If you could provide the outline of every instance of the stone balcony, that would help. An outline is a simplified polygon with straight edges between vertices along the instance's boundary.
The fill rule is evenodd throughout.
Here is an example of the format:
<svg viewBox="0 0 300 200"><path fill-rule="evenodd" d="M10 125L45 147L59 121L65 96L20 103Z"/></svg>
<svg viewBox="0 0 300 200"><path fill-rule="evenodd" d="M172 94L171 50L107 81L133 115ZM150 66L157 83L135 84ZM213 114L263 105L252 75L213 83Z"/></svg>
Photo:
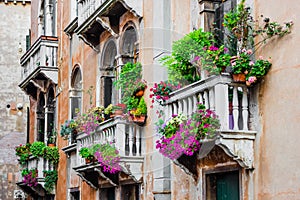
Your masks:
<svg viewBox="0 0 300 200"><path fill-rule="evenodd" d="M219 117L221 125L218 136L213 139L202 141L202 147L198 157L200 159L205 157L212 149L216 145L222 148L224 152L238 162L240 166L249 169L254 168L254 142L256 135L256 131L249 129L250 114L249 103L249 88L244 84L234 83L229 75L222 75L218 76L213 76L189 85L176 91L171 94L170 99L166 102L165 113L167 113L166 118L170 117L174 114L182 113L188 116L198 109L196 105L198 101L203 104L208 108L216 112Z"/></svg>
<svg viewBox="0 0 300 200"><path fill-rule="evenodd" d="M43 171L46 170L52 170L54 169L54 165L50 163L49 162L49 161L43 158L37 158L33 156L30 156L28 161L23 168L33 169L37 169L38 171L37 182L38 180L38 185L33 187L28 186L22 182L23 177L22 179L21 172L20 175L18 178L19 182L17 184L19 187L27 193L30 194L35 197L42 197L46 196L46 192L44 188L45 181L45 177ZM53 191L53 195L55 192L56 191Z"/></svg>
<svg viewBox="0 0 300 200"><path fill-rule="evenodd" d="M22 80L19 85L27 94L31 95L35 94L33 93L38 87L42 87L42 82L45 80L50 79L52 82L57 83L58 77L57 58L58 38L50 36L40 36L37 40L26 52L20 59L20 63L22 67Z"/></svg>
<svg viewBox="0 0 300 200"><path fill-rule="evenodd" d="M140 11L141 6L135 6L140 5L143 1L135 0L79 0L77 4L78 4L78 22L77 27L75 31L84 41L86 43L90 46L96 51L99 51L100 37L101 33L106 30L112 34L110 35L117 36L119 33L119 22L122 15L128 11L132 12L135 16L139 16L135 10L131 6L138 7Z"/></svg>
<svg viewBox="0 0 300 200"><path fill-rule="evenodd" d="M97 129L96 133L88 135L84 133L79 134L77 137L77 165L74 169L78 175L92 187L97 189L99 186L99 178L107 184L115 186L119 184L119 181L122 181L121 173L113 174L106 173L102 171L98 162L86 164L84 159L79 156L79 151L81 147L88 147L94 144L103 143L109 142L114 144L119 151L121 159L120 164L122 169L122 173L129 177L132 181L136 182L140 182L142 177L142 170L144 159L144 150L142 149L143 145L142 142L143 128L135 124L122 119L117 117L113 118L115 119L110 119L102 123Z"/></svg>

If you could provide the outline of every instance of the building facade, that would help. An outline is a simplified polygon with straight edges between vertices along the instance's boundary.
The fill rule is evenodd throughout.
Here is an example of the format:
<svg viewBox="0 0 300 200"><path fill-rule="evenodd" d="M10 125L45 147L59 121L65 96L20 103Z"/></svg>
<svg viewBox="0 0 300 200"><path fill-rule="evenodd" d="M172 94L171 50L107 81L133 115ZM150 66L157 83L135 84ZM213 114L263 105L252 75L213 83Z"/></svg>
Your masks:
<svg viewBox="0 0 300 200"><path fill-rule="evenodd" d="M256 19L263 14L281 23L292 20L294 24L291 32L284 37L270 40L255 52L255 56L272 57L272 66L267 76L259 83L252 87L248 87L243 83L235 83L229 74L206 77L172 93L169 99L163 104L162 109L166 120L174 115L183 114L189 116L195 111L197 102L201 102L219 116L220 126L218 137L208 140L203 140L199 152L191 157L183 156L173 161L163 156L156 148L156 142L159 138L156 128L158 103L152 106L149 89L162 80L168 80L168 70L160 64L160 59L172 52L172 42L195 30L213 31L213 23L221 27L223 15L239 3L233 0L222 1L170 0L159 1L147 0L93 0L69 1L33 0L31 4L31 46L20 59L23 70L23 78L19 85L30 97L30 120L29 143L38 142L49 144L56 131L56 145L59 150L59 164L51 163L47 158L41 159L30 157L26 162L26 166L32 169L57 171L58 177L53 190L49 191L46 184L47 174L38 173L37 186L31 186L19 182L19 186L34 199L198 199L296 199L300 196L299 187L297 146L298 112L297 101L299 101L297 72L298 68L297 47L299 23L296 16L299 5L294 1L284 5L278 0L260 2L255 0L246 1ZM95 107L123 104L125 94L131 87L119 89L115 82L121 79L122 72L128 62L142 64L141 76L148 83L143 97L147 105L147 121L143 124L137 124L118 116L110 118L102 113L103 121L89 134L87 125L65 137L62 133L66 125L65 121L73 119ZM116 146L120 158L117 173L109 173L101 162L88 163L80 156L82 148L104 143Z"/></svg>
<svg viewBox="0 0 300 200"><path fill-rule="evenodd" d="M30 1L0 1L1 25L0 34L1 32L0 59L0 68L2 72L0 90L1 90L0 99L1 104L0 121L0 143L2 147L0 163L1 180L0 199L13 199L19 195L24 196L24 193L16 185L19 169L17 158L14 152L14 148L22 143L26 143L27 123L27 109L29 105L28 97L26 96L18 86L18 84L21 79L21 69L19 65L19 60L21 56L26 50L26 37L29 33L30 25Z"/></svg>

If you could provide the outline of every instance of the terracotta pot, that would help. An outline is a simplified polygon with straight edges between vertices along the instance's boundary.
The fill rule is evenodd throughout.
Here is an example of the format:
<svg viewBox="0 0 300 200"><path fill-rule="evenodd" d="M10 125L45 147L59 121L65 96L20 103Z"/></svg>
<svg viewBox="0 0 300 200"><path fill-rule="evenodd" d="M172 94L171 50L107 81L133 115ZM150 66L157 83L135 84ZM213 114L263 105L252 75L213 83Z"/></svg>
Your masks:
<svg viewBox="0 0 300 200"><path fill-rule="evenodd" d="M93 162L93 159L91 159L85 158L85 163L88 164Z"/></svg>
<svg viewBox="0 0 300 200"><path fill-rule="evenodd" d="M238 74L232 74L233 80L235 82L245 82L246 80L246 75L242 73Z"/></svg>
<svg viewBox="0 0 300 200"><path fill-rule="evenodd" d="M132 118L133 122L134 122L141 125L145 123L146 121L146 116L144 115L140 115L142 116L133 116Z"/></svg>
<svg viewBox="0 0 300 200"><path fill-rule="evenodd" d="M142 97L144 93L144 90L140 90L136 92L135 95L137 97Z"/></svg>
<svg viewBox="0 0 300 200"><path fill-rule="evenodd" d="M55 144L50 143L49 145L48 143L48 147L55 147Z"/></svg>

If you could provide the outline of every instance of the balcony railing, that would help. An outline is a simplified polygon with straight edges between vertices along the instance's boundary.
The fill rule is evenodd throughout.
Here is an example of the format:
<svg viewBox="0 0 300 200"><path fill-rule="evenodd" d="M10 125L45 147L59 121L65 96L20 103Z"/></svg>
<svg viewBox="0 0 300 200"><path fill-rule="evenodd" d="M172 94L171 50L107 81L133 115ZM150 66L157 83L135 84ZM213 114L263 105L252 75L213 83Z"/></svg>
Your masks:
<svg viewBox="0 0 300 200"><path fill-rule="evenodd" d="M46 69L52 70L50 69L58 71L57 70L57 55L58 41L57 37L47 36L41 36L31 47L21 58L20 60L21 66L23 67L22 76L23 83L25 79L26 79L37 69L41 67L48 68Z"/></svg>
<svg viewBox="0 0 300 200"><path fill-rule="evenodd" d="M26 168L30 170L32 169L36 169L38 170L37 179L38 185L32 187L28 186L22 182L23 178L20 171L19 175L17 184L27 193L40 196L42 197L46 195L46 192L44 188L45 181L44 170L54 170L54 165L47 160L43 158L40 157L38 158L31 155L29 158L29 159L25 165L24 164L24 169Z"/></svg>
<svg viewBox="0 0 300 200"><path fill-rule="evenodd" d="M104 3L110 1L108 0L82 0L78 1L78 24L81 24L91 16L96 10L97 9Z"/></svg>
<svg viewBox="0 0 300 200"><path fill-rule="evenodd" d="M231 78L228 76L215 76L204 80L197 82L179 90L171 94L170 100L167 103L167 110L168 116L181 113L187 115L189 115L196 111L198 102L203 104L209 109L216 112L219 117L221 125L221 131L226 131L230 130L239 131L239 130L248 131L248 118L249 114L248 103L248 89L245 84L241 84L233 83Z"/></svg>
<svg viewBox="0 0 300 200"><path fill-rule="evenodd" d="M202 157L206 156L213 147L215 145L220 146L227 154L235 159L242 167L251 168L253 167L253 161L254 149L253 144L256 133L254 130L249 130L249 118L250 114L249 105L249 89L245 84L235 83L233 82L231 77L226 75L222 75L218 76L213 76L189 85L172 93L169 100L166 102L165 113L167 113L166 118L170 118L174 114L182 113L188 116L192 114L197 108L197 103L199 102L203 104L211 110L215 111L219 118L221 126L220 129L220 134L212 143L210 140L209 144L203 144L202 147L206 147L211 149L203 149L204 154L200 156Z"/></svg>
<svg viewBox="0 0 300 200"><path fill-rule="evenodd" d="M85 179L84 175L80 175L81 172L86 175L87 174L86 170L90 170L91 166L86 164L84 159L79 156L79 152L80 148L85 147L89 147L94 144L105 143L109 142L115 145L119 152L121 159L120 163L122 170L136 181L139 181L142 176L141 166L142 166L144 158L143 156L142 141L142 127L117 117L113 118L115 119L110 119L102 123L97 129L96 133L88 135L86 133L82 133L77 136L77 166L74 168L81 177ZM99 167L96 163L91 167L96 169L92 170L100 173L102 172L97 169ZM96 185L91 184L92 180L86 180L93 188ZM125 166L130 166L129 168Z"/></svg>

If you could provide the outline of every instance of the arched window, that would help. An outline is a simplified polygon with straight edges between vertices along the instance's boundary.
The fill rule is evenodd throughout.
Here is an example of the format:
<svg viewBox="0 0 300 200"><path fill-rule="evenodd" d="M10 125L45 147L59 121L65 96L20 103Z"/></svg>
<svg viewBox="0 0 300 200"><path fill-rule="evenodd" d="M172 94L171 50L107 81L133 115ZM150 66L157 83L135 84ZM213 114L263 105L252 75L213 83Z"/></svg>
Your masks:
<svg viewBox="0 0 300 200"><path fill-rule="evenodd" d="M135 28L132 26L127 26L129 27L124 31L121 46L121 53L123 57L123 61L124 63L129 62L136 62L137 60L138 49L137 38L137 34Z"/></svg>
<svg viewBox="0 0 300 200"><path fill-rule="evenodd" d="M38 32L39 36L44 35L45 35L45 14L44 7L45 5L44 0L40 0L39 2L39 6L38 21Z"/></svg>
<svg viewBox="0 0 300 200"><path fill-rule="evenodd" d="M37 141L39 141L44 142L45 136L45 100L44 95L42 92L39 94L37 110L36 114L37 118Z"/></svg>
<svg viewBox="0 0 300 200"><path fill-rule="evenodd" d="M81 109L82 91L82 78L81 71L79 67L76 67L73 72L71 78L71 89L70 94L71 116L72 120L75 116L76 117L77 112L80 112L81 114Z"/></svg>
<svg viewBox="0 0 300 200"><path fill-rule="evenodd" d="M39 36L44 35L50 36L54 36L56 31L56 2L53 0L41 0L39 1L38 20L38 30Z"/></svg>
<svg viewBox="0 0 300 200"><path fill-rule="evenodd" d="M109 39L106 43L103 49L102 60L101 66L100 68L102 73L101 80L103 94L102 92L103 99L102 97L103 106L106 107L110 104L112 103L116 103L117 102L113 102L115 98L116 91L113 87L113 81L115 77L115 76L114 72L117 65L116 57L117 55L117 47L115 42L113 39Z"/></svg>

